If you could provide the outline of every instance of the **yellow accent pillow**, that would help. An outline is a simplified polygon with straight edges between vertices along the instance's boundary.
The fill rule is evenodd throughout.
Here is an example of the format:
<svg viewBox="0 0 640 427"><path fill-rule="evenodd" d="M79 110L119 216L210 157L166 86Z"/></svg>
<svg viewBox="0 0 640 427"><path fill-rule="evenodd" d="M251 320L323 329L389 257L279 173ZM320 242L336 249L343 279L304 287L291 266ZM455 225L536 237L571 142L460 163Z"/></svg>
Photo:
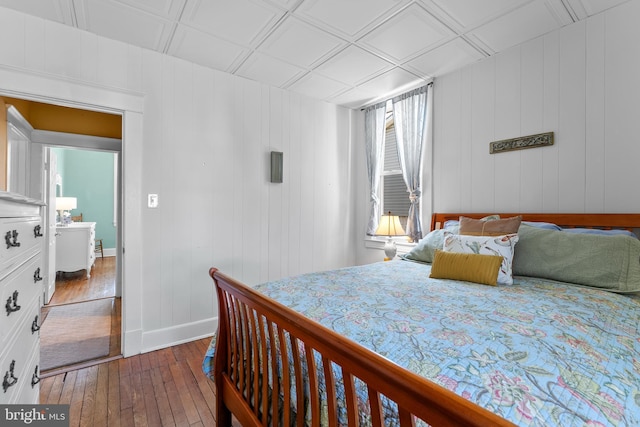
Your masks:
<svg viewBox="0 0 640 427"><path fill-rule="evenodd" d="M437 249L434 254L430 277L438 279L452 279L496 286L498 274L503 258L502 256L467 253L447 252Z"/></svg>

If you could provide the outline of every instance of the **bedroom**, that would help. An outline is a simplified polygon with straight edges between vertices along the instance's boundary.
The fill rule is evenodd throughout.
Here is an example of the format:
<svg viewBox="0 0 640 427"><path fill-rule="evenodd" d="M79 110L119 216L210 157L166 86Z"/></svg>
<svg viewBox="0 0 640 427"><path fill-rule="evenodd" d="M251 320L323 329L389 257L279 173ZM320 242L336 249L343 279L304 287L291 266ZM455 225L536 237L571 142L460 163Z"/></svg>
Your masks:
<svg viewBox="0 0 640 427"><path fill-rule="evenodd" d="M66 98L68 90L54 91L59 82L113 87L140 95L131 110L131 138L126 168L125 223L129 231L129 309L124 321L129 356L209 334L215 328L214 295L206 270L213 264L249 284L293 274L379 260L382 252L365 247L362 236L367 206L366 183L362 151L362 114L353 111L96 36L19 13L2 10L2 28L14 43L2 47L3 90L34 93L25 83L40 84L51 99ZM638 155L637 105L638 87L634 84L640 62L633 44L638 38L638 2L633 1L439 78L434 89L434 170L431 176L433 193L424 195L425 218L433 206L440 210L563 211L638 212L640 203L633 190L639 171L633 164ZM489 140L549 130L557 131L556 147L491 156L485 155ZM273 150L285 151L285 184L266 185L266 153ZM159 193L159 210L146 209L146 194ZM57 82L48 87L37 80L43 70ZM497 180L502 172L509 180Z"/></svg>

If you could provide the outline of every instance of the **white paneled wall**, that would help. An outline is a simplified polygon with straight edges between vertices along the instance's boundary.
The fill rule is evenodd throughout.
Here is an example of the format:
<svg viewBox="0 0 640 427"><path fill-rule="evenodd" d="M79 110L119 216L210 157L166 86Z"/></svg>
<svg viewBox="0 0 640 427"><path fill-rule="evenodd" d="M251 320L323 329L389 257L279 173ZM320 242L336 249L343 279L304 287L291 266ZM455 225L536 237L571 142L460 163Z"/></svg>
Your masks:
<svg viewBox="0 0 640 427"><path fill-rule="evenodd" d="M637 81L640 74L640 51L637 46L640 35L640 1L631 1L581 22L569 26L437 79L434 86L434 211L596 212L640 212L640 197L636 187L640 180L640 119L640 86ZM491 141L538 133L554 131L556 145L490 155L488 146Z"/></svg>
<svg viewBox="0 0 640 427"><path fill-rule="evenodd" d="M14 90L24 84L0 82L0 91L11 96L48 99L54 102L112 107L107 96L93 101L79 100L73 87L98 88L117 99L124 93L141 97L145 104L131 116L142 119L124 123L126 131L123 146L125 199L124 216L125 249L124 318L125 337L136 335L134 342L125 340L129 355L214 333L216 313L213 286L207 271L212 265L249 284L300 273L354 264L355 260L352 208L352 123L355 114L349 110L274 88L5 9L0 9L0 35L5 42L0 47L0 68L41 76L59 86L58 97L39 93L38 88ZM269 183L269 151L284 151L284 184ZM159 194L159 207L153 210L146 207L146 194Z"/></svg>

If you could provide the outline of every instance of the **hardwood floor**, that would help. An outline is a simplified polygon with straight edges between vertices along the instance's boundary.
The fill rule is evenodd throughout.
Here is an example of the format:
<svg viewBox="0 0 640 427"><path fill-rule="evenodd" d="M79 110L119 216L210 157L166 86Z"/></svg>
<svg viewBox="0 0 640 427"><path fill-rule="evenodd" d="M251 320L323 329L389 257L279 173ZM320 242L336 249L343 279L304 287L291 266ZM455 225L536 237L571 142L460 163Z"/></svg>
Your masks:
<svg viewBox="0 0 640 427"><path fill-rule="evenodd" d="M121 310L120 299L116 298L116 316L112 317L111 354L106 358L41 373L40 390L40 404L70 404L70 426L146 427L165 426L215 426L215 384L202 373L201 365L211 338L203 339L164 349L127 358L120 357L120 338ZM97 258L90 280L86 279L85 272L62 274L56 282L56 290L50 304L42 308L43 318L50 306L79 302L99 298L112 298L115 294L115 257Z"/></svg>
<svg viewBox="0 0 640 427"><path fill-rule="evenodd" d="M56 289L52 298L47 306L52 306L103 298L115 297L115 279L116 257L97 257L89 279L86 278L86 271L82 270L78 272L68 273L58 272L56 279Z"/></svg>
<svg viewBox="0 0 640 427"><path fill-rule="evenodd" d="M121 299L115 297L115 257L98 257L91 272L91 277L87 279L85 270L72 273L58 273L56 280L56 289L50 303L41 308L42 322L46 322L47 314L52 307L67 304L78 304L96 299L109 298L114 298L114 310L111 320L110 350L108 355L103 358L42 372L41 377L46 377L89 366L121 357Z"/></svg>
<svg viewBox="0 0 640 427"><path fill-rule="evenodd" d="M40 404L70 404L70 426L107 426L111 427L146 426L215 426L215 385L201 371L202 360L211 339L206 338L177 346L72 371L43 379L40 383Z"/></svg>

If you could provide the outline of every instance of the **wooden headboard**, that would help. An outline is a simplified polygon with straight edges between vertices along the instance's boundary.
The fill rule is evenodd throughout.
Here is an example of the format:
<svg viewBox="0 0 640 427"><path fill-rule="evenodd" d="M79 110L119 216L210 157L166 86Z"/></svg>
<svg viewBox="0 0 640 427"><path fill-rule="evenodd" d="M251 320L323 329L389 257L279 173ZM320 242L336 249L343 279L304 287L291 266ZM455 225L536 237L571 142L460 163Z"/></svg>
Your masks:
<svg viewBox="0 0 640 427"><path fill-rule="evenodd" d="M628 213L435 213L432 215L431 230L442 228L446 220L458 220L460 216L464 216L472 218L482 218L489 215L500 215L501 218L506 218L521 215L523 221L532 221L553 223L562 227L576 227L610 229L626 229L632 231L640 228L640 214Z"/></svg>

